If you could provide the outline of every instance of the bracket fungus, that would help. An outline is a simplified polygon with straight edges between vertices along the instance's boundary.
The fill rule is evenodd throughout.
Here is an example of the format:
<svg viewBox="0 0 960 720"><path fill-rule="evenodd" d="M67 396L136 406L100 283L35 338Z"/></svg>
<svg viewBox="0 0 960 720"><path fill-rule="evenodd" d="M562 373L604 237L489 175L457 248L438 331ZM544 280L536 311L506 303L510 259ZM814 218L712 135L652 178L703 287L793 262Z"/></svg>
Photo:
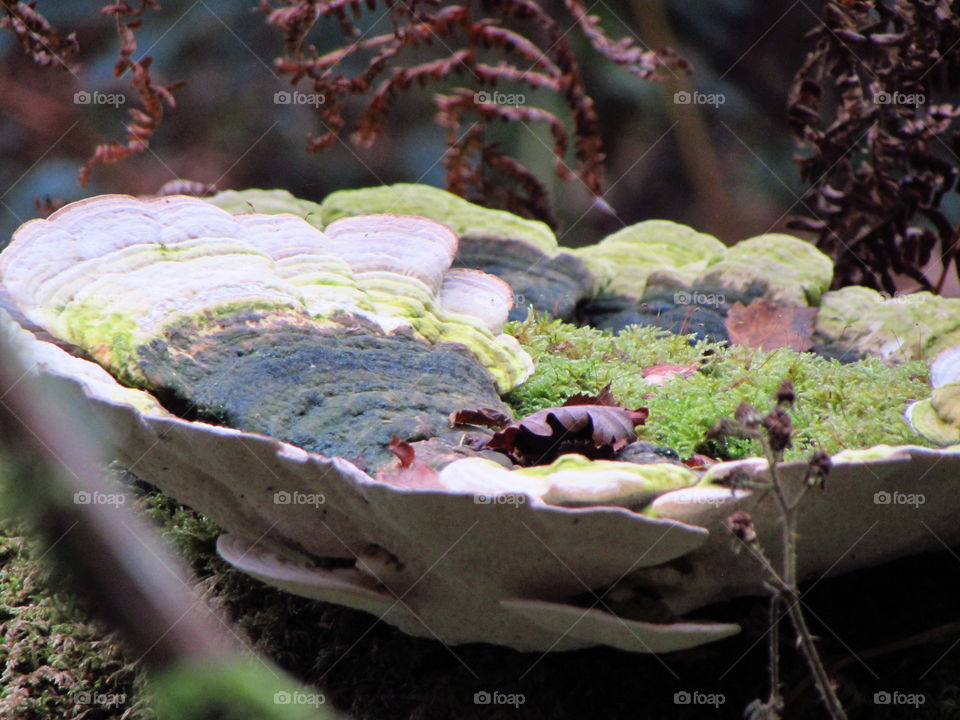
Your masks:
<svg viewBox="0 0 960 720"><path fill-rule="evenodd" d="M905 412L905 416L912 427L924 437L939 445L957 445L960 441L960 344L939 352L931 366L932 397L909 404Z"/></svg>
<svg viewBox="0 0 960 720"><path fill-rule="evenodd" d="M341 217L378 212L405 213L431 218L450 226L462 240L454 265L482 270L504 279L515 290L517 302L510 319L524 319L530 306L558 318L571 319L578 302L590 293L594 280L585 264L575 255L560 248L553 233L545 223L519 217L508 212L489 209L469 202L449 192L421 184L397 184L389 186L333 192L322 203L324 223Z"/></svg>
<svg viewBox="0 0 960 720"><path fill-rule="evenodd" d="M0 338L100 424L111 455L139 476L223 527L217 551L237 568L287 591L372 612L408 633L454 643L491 642L523 650L568 650L600 644L642 653L687 649L736 634L738 625L710 620L709 604L740 595L763 594L762 574L747 552L737 554L723 520L736 510L749 511L760 534L770 533L780 519L767 493L725 487L731 473L763 477L765 463L756 459L713 465L703 476L672 462L641 463L564 454L545 463L517 469L460 445L465 433L449 420L468 407L519 431L501 394L523 382L533 370L531 358L504 329L514 294L507 283L476 268L453 267L463 246L455 231L479 237L490 227L502 253L523 242L547 260L560 254L541 226L508 216L500 227L472 207L422 200L415 210L441 219L396 214L402 185L362 197L337 193L321 205L322 223L294 198L272 194L203 200L175 195L144 200L116 195L89 198L22 226L0 256ZM800 574L852 570L960 539L953 515L960 451L883 446L837 454L828 487L806 495L800 509ZM878 493L921 493L927 498L922 523L905 506L874 501ZM567 409L570 423L600 432L595 419L619 409L585 405ZM424 462L404 444L422 440L452 449ZM816 298L823 284L796 273L789 289ZM626 412L612 436L630 442L639 417ZM799 463L781 466L788 489L802 481ZM602 598L617 589L616 613ZM600 599L591 606L582 604L585 589ZM858 546L837 562L837 547ZM696 275L709 273L711 253ZM400 463L390 452L404 445Z"/></svg>

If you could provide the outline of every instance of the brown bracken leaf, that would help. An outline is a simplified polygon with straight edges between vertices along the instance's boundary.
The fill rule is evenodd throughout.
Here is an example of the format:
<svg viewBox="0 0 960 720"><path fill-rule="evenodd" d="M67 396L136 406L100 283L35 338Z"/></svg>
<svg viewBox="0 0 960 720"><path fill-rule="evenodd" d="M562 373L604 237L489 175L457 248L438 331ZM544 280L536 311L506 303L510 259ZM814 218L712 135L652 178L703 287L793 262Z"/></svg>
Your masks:
<svg viewBox="0 0 960 720"><path fill-rule="evenodd" d="M730 341L734 344L770 351L782 347L789 347L800 352L808 350L813 346L812 339L817 309L813 308L780 306L758 298L745 307L738 301L730 308L726 321L726 327Z"/></svg>

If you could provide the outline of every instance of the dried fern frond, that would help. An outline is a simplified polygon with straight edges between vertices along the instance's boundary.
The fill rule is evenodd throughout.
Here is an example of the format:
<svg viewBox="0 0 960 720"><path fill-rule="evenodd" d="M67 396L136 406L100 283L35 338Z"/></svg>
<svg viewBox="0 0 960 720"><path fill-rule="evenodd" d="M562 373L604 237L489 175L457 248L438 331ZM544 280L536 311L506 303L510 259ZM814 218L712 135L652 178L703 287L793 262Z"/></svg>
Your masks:
<svg viewBox="0 0 960 720"><path fill-rule="evenodd" d="M939 290L960 255L960 234L941 206L946 195L955 189L959 171L960 134L957 129L960 106L933 102L934 94L952 86L956 90L960 61L954 49L960 39L960 21L950 0L848 0L826 4L821 23L808 36L814 47L795 77L789 96L789 118L801 152L797 158L803 179L811 185L804 199L812 217L796 218L791 225L818 233L818 245L836 259L836 285L863 284L894 293L897 275L908 276L924 289ZM929 279L923 269L939 260L942 270L939 278Z"/></svg>
<svg viewBox="0 0 960 720"><path fill-rule="evenodd" d="M603 155L598 118L567 36L570 28L581 32L599 53L642 79L657 80L666 72L686 72L689 66L672 52L647 50L629 38L612 41L580 0L564 0L560 6L569 17L572 28L563 27L542 3L531 0L490 0L444 3L439 0L397 2L390 0L289 0L279 3L261 0L260 8L283 36L286 52L274 65L295 86L305 80L324 99L318 108L323 132L308 139L308 150L319 151L338 141L347 126L347 101L352 97L366 98L366 105L354 122L350 142L367 148L387 131L389 113L400 97L415 88L436 87L437 123L447 131L445 162L448 190L529 216L551 220L547 191L540 179L491 139L485 129L495 120L516 124L546 124L551 134L558 176L579 179L597 199L603 199ZM560 95L569 113L569 125L554 113L533 104L495 102L502 82ZM321 53L307 41L311 30L324 18L338 22L346 42L341 47ZM367 23L377 14L388 17L393 32L369 36L361 31L360 22ZM572 136L574 168L567 167L568 136ZM430 46L437 52L433 59L421 59Z"/></svg>
<svg viewBox="0 0 960 720"><path fill-rule="evenodd" d="M0 28L11 30L16 36L24 52L37 64L43 67L54 67L67 70L71 69L71 58L78 52L79 48L74 32L62 37L45 17L36 10L36 2L12 2L8 0L2 0L2 8L5 14L0 20Z"/></svg>
<svg viewBox="0 0 960 720"><path fill-rule="evenodd" d="M137 95L143 109L133 108L129 110L130 122L127 126L126 142L112 141L97 146L93 154L81 168L78 174L78 182L82 187L87 184L94 168L98 165L115 163L146 150L162 119L165 103L172 109L176 107L173 90L186 84L182 81L163 86L155 85L150 74L152 58L148 56L138 61L132 59L137 47L135 31L143 22L138 18L148 9L159 11L161 7L156 0L140 0L139 7L134 8L124 0L120 0L101 9L102 16L115 16L121 44L118 60L114 67L114 75L119 78L127 71L131 72L131 86Z"/></svg>

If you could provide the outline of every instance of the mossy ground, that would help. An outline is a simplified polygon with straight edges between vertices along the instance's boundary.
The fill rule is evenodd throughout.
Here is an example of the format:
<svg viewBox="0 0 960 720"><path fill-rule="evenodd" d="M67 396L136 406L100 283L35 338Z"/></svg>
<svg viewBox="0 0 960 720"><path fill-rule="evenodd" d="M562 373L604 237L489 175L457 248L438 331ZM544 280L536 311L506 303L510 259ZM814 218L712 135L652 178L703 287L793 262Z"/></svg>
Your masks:
<svg viewBox="0 0 960 720"><path fill-rule="evenodd" d="M90 620L89 616L71 595L58 591L37 561L38 554L31 540L23 536L22 529L8 521L0 524L0 717L16 720L41 720L82 717L86 720L103 720L122 717L126 720L151 720L155 717L143 692L143 677L123 656L118 646L102 624Z"/></svg>
<svg viewBox="0 0 960 720"><path fill-rule="evenodd" d="M798 401L791 414L794 422L794 447L786 453L787 460L806 458L815 447L832 454L845 448L860 448L882 443L930 445L904 421L903 410L910 402L930 396L928 367L919 361L890 367L875 357L848 364L785 348L770 352L706 342L691 343L688 338L651 327L633 326L617 335L535 316L508 328L533 357L537 372L505 398L519 416L562 403L565 398L578 392L596 392L609 383L615 396L624 406L649 408L650 414L645 426L637 429L641 438L674 448L684 458L697 451L725 460L760 454L759 444L734 439L721 444L705 441L705 434L719 419L731 416L742 401L764 410L772 405L774 395L784 378L793 381ZM642 369L657 364L697 365L700 369L693 377L676 379L659 388L644 381Z"/></svg>
<svg viewBox="0 0 960 720"><path fill-rule="evenodd" d="M587 718L740 717L748 701L766 694L766 607L761 601L743 600L710 609L711 618L742 622L745 634L698 649L657 658L602 649L541 655L479 644L448 648L434 641L408 637L366 614L298 598L263 585L225 566L213 550L218 529L212 522L129 477L117 474L138 496L138 508L153 521L196 575L198 591L233 617L237 634L304 682L320 686L329 701L363 720L530 718L534 720ZM640 329L613 338L592 330L533 320L513 326L538 363L537 375L507 398L520 413L552 405L574 392L596 390L609 382L625 404L649 406L648 437L685 453L699 446L704 430L743 400L765 408L783 376L792 378L798 390L797 442L819 443L828 450L877 442L918 442L899 417L904 403L928 392L923 366L894 369L871 363L848 367L783 350L768 356L739 349L689 345L686 339ZM853 717L922 719L960 717L960 647L950 651L955 635L930 638L904 651L863 653L955 619L955 596L960 590L960 563L947 551L820 582L804 599L828 665L842 663L835 673ZM49 718L153 718L142 678L128 665L114 641L67 595L57 592L37 568L37 555L12 525L0 526L0 716L18 720ZM784 637L784 672L789 718L821 717L807 671ZM707 357L699 376L652 389L640 380L642 367L660 363L691 364ZM871 702L874 691L923 692L924 706L876 706ZM674 705L674 692L724 693L720 709ZM524 694L521 707L474 704L473 695L481 691ZM126 695L121 708L77 706L77 692ZM752 451L748 446L726 447L731 456Z"/></svg>

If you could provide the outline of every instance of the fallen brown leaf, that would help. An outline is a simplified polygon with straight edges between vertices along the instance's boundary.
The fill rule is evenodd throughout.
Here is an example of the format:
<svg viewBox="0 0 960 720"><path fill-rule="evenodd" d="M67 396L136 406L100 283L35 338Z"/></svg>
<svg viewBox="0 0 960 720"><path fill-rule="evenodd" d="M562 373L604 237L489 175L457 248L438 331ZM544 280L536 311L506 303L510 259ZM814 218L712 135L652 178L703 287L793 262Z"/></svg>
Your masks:
<svg viewBox="0 0 960 720"><path fill-rule="evenodd" d="M471 425L498 428L510 424L511 418L503 412L489 408L479 408L475 409L464 409L453 412L450 416L450 422L454 425Z"/></svg>
<svg viewBox="0 0 960 720"><path fill-rule="evenodd" d="M399 462L397 468L381 470L377 475L377 480L397 487L412 489L442 489L437 472L423 462L417 460L415 451L411 444L405 441L401 441L398 436L394 435L389 446L392 453L397 457Z"/></svg>
<svg viewBox="0 0 960 720"><path fill-rule="evenodd" d="M648 383L659 386L665 385L670 381L678 377L689 377L696 373L698 369L698 365L682 365L660 364L647 367L642 370L645 379Z"/></svg>
<svg viewBox="0 0 960 720"><path fill-rule="evenodd" d="M768 351L784 347L789 347L800 352L808 350L813 346L812 339L817 309L813 308L780 306L758 298L745 307L740 301L731 306L726 319L726 328L731 343Z"/></svg>
<svg viewBox="0 0 960 720"><path fill-rule="evenodd" d="M390 450L398 459L401 470L407 468L412 465L416 458L415 452L412 446L407 441L401 441L397 435L393 435L389 445Z"/></svg>
<svg viewBox="0 0 960 720"><path fill-rule="evenodd" d="M548 408L529 415L494 435L484 447L503 452L521 465L547 464L563 453L577 452L593 458L611 458L621 448L637 439L635 428L646 420L648 413L646 408L631 410L622 407L588 404L577 404L560 407Z"/></svg>

